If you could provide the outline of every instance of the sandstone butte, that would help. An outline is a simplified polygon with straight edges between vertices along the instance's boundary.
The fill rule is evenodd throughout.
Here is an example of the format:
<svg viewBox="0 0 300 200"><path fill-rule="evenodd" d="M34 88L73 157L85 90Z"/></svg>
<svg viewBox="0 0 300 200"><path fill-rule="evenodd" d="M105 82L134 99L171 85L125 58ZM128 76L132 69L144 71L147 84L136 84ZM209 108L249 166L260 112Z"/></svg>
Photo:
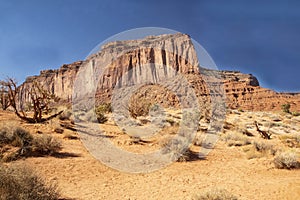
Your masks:
<svg viewBox="0 0 300 200"><path fill-rule="evenodd" d="M151 79L155 82L158 77L168 76L173 71L168 69L171 68L185 76L194 89L197 96L201 101L209 101L209 97L212 91L208 86L208 82L217 82L220 86L225 95L226 107L234 109L241 109L255 111L272 111L281 110L281 105L289 102L292 111L300 111L300 93L279 93L272 90L260 87L259 83L256 77L251 74L244 74L237 71L226 71L208 70L201 66L201 60L198 61L196 52L189 36L185 34L178 33L168 35L150 36L143 39L110 42L102 46L100 50L89 56L86 60L62 65L59 69L53 70L44 70L39 73L41 75L28 77L24 83L20 86L21 90L21 99L24 100L28 99L27 89L31 87L31 84L35 81L42 84L44 88L50 91L57 96L64 102L72 102L73 89L76 76L83 67L90 66L94 69L98 67L103 71L93 74L99 74L98 79L98 84L96 96L99 101L109 101L114 87L120 78L126 73L130 72L130 79L122 79L123 84L136 83L145 78ZM178 101L172 92L166 90L154 84L148 86L144 86L140 89L140 93L137 97L143 97L148 95L148 98L155 99L162 104L177 105ZM150 71L142 70L143 66L150 63L155 63L156 66L169 66L167 67L159 67L155 70ZM209 74L213 74L219 80L212 80ZM89 80L91 75L87 74L83 77ZM81 95L85 95L85 91L81 91Z"/></svg>

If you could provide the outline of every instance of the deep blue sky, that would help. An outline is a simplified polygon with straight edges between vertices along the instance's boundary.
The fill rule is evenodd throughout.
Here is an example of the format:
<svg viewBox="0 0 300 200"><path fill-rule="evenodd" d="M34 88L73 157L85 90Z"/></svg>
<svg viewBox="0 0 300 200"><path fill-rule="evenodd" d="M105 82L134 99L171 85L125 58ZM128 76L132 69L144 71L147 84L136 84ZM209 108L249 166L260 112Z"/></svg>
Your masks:
<svg viewBox="0 0 300 200"><path fill-rule="evenodd" d="M0 0L0 77L15 76L20 82L24 80L26 76L38 74L41 69L57 68L63 64L68 63L85 58L90 51L100 42L115 34L129 29L141 27L164 27L188 34L202 45L210 54L220 69L239 70L245 73L251 73L258 77L262 86L274 89L278 91L300 91L300 1L296 0L244 0L221 0L217 1L187 0L178 1L173 0L43 0Z"/></svg>

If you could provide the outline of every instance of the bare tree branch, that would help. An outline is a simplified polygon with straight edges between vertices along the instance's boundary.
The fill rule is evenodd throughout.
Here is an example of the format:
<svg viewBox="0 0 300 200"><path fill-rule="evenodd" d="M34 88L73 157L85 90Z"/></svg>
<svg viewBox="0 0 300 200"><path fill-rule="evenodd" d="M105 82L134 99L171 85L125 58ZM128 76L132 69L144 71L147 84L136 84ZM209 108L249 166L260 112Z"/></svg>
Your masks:
<svg viewBox="0 0 300 200"><path fill-rule="evenodd" d="M22 99L18 99L20 94L20 87L17 87L17 84L15 80L9 77L6 81L2 81L4 85L8 90L7 94L10 105L14 110L15 114L21 119L30 123L40 123L52 119L62 113L63 111L54 114L44 118L43 117L44 114L49 114L51 104L56 101L57 101L58 98L54 95L50 94L50 92L44 89L41 85L36 82L33 82L30 88L27 88L25 92L28 94L29 98L29 102L26 102L33 106L29 106L32 107L33 117L28 117L23 109L24 109L24 103Z"/></svg>

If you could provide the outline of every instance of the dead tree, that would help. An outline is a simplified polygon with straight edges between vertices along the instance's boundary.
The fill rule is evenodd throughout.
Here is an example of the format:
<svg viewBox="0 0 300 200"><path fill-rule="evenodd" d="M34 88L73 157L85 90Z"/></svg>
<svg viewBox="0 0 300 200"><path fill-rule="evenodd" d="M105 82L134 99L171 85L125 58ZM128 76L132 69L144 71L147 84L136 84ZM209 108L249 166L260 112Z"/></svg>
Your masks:
<svg viewBox="0 0 300 200"><path fill-rule="evenodd" d="M258 126L258 122L256 121L254 121L254 122L256 129L260 134L262 138L267 139L271 139L271 134L270 134L266 131L260 130Z"/></svg>
<svg viewBox="0 0 300 200"><path fill-rule="evenodd" d="M45 118L43 118L43 115L49 112L50 108L51 107L49 107L52 101L56 101L58 100L55 96L50 94L47 90L45 90L36 82L33 83L29 89L25 91L28 95L30 99L29 103L32 104L31 108L32 106L33 117L29 117L24 110L24 106L22 105L26 102L23 102L20 98L19 100L20 91L20 87L18 87L15 80L11 78L8 78L6 82L5 82L8 89L8 99L12 108L13 108L16 115L21 119L27 122L32 123L39 123L47 121L54 118L63 112L63 111L56 113Z"/></svg>
<svg viewBox="0 0 300 200"><path fill-rule="evenodd" d="M0 81L0 102L2 110L6 110L10 105L10 103L8 97L8 88L5 83L4 81Z"/></svg>

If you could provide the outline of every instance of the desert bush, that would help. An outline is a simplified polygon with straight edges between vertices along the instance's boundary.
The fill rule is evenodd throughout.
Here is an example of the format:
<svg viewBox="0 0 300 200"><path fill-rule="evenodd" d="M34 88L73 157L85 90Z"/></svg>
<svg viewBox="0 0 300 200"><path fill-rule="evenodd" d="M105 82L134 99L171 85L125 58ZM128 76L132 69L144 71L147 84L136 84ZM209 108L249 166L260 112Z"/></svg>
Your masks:
<svg viewBox="0 0 300 200"><path fill-rule="evenodd" d="M292 113L290 111L290 107L291 107L289 103L285 104L284 103L281 107L283 112L288 113Z"/></svg>
<svg viewBox="0 0 300 200"><path fill-rule="evenodd" d="M52 184L46 184L45 180L41 177L34 173L34 171L29 168L24 166L16 165L8 166L0 165L0 200L19 200L17 199L24 200L54 200L59 199L59 193L56 185Z"/></svg>
<svg viewBox="0 0 300 200"><path fill-rule="evenodd" d="M31 150L31 145L33 138L31 134L26 130L22 128L17 126L11 127L8 125L0 125L0 148L1 146L0 155L0 159L5 162L7 162L12 161L17 159L21 156L26 156Z"/></svg>
<svg viewBox="0 0 300 200"><path fill-rule="evenodd" d="M166 138L163 142L162 140L161 145L163 148L163 153L168 154L169 154L172 161L176 161L181 162L188 161L190 157L191 153L191 152L189 149L190 142L185 138L181 137L173 139L172 140L170 136L169 138Z"/></svg>
<svg viewBox="0 0 300 200"><path fill-rule="evenodd" d="M226 133L221 139L224 141L229 145L227 146L242 146L246 145L251 144L251 142L249 138L245 135L239 132L229 132L231 133Z"/></svg>
<svg viewBox="0 0 300 200"><path fill-rule="evenodd" d="M261 152L268 152L272 154L275 154L276 153L273 145L265 141L260 141L256 140L252 142L253 145L256 150L256 151Z"/></svg>
<svg viewBox="0 0 300 200"><path fill-rule="evenodd" d="M21 147L28 146L31 144L32 138L31 134L26 130L18 126L2 125L4 124L0 125L0 146L2 143L2 145L6 144L11 145L17 147Z"/></svg>
<svg viewBox="0 0 300 200"><path fill-rule="evenodd" d="M151 105L153 105L149 102L151 101L142 100L138 100L130 102L129 108L128 108L130 115L134 118L136 118L140 116L144 116L148 115L148 114L150 110Z"/></svg>
<svg viewBox="0 0 300 200"><path fill-rule="evenodd" d="M62 149L62 145L60 141L55 138L51 136L46 134L41 134L43 135L38 135L34 137L32 144L32 150L35 152L37 152L43 155L50 155L59 151Z"/></svg>
<svg viewBox="0 0 300 200"><path fill-rule="evenodd" d="M296 153L292 151L284 151L286 152L281 152L276 155L274 159L274 164L276 168L283 169L289 169L298 168L300 167L300 163L298 161L298 157Z"/></svg>
<svg viewBox="0 0 300 200"><path fill-rule="evenodd" d="M36 153L44 155L50 155L60 150L61 150L61 146L60 142L56 139L49 135L45 135L45 134L33 136L26 130L18 126L13 126L9 125L5 126L0 124L0 159L5 162L16 160L21 157L25 157L33 155L33 153Z"/></svg>
<svg viewBox="0 0 300 200"><path fill-rule="evenodd" d="M111 103L102 103L104 104L100 104L100 105L96 107L95 112L98 113L98 112L103 113L108 113L112 112L112 108Z"/></svg>
<svg viewBox="0 0 300 200"><path fill-rule="evenodd" d="M249 159L257 158L266 157L270 155L274 156L276 153L278 149L272 144L268 141L264 140L256 140L252 141L252 146L248 147L249 148L244 148L245 153L246 152L248 160Z"/></svg>
<svg viewBox="0 0 300 200"><path fill-rule="evenodd" d="M112 111L111 104L109 103L105 103L100 105L96 108L95 107L95 112L97 119L98 122L102 124L103 123L104 123L108 120L106 116L105 115L105 114L110 112Z"/></svg>
<svg viewBox="0 0 300 200"><path fill-rule="evenodd" d="M238 198L224 189L214 189L207 191L202 194L198 194L193 197L192 199L195 200L237 200Z"/></svg>

